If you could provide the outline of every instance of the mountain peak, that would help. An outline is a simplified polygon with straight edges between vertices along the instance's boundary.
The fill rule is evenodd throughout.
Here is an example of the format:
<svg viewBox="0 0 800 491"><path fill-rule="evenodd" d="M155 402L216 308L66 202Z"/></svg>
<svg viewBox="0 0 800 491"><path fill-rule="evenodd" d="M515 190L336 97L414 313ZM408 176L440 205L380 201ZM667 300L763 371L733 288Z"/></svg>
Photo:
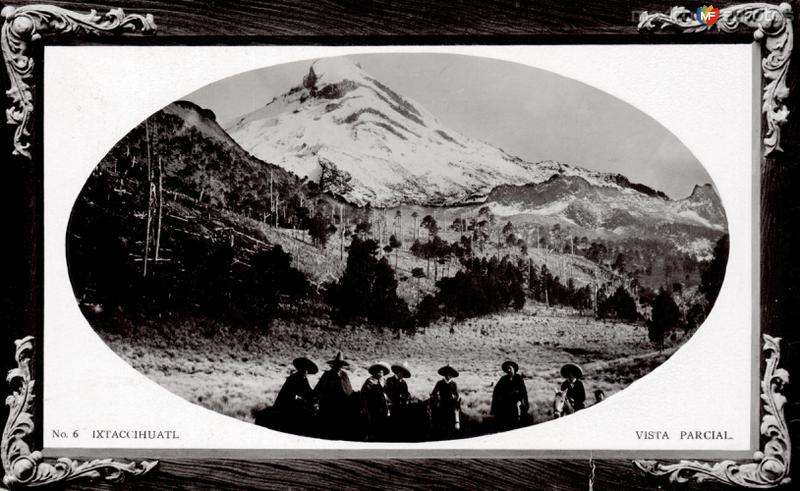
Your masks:
<svg viewBox="0 0 800 491"><path fill-rule="evenodd" d="M706 183L701 185L699 184L695 185L691 193L686 199L704 199L712 196L715 197L717 196L711 183Z"/></svg>
<svg viewBox="0 0 800 491"><path fill-rule="evenodd" d="M632 183L624 176L591 170L555 161L532 163L508 154L501 149L463 134L443 124L423 106L372 76L348 57L318 59L310 63L299 84L261 108L240 118L227 131L247 151L262 160L275 163L298 175L319 183L330 168L349 176L347 191L340 196L355 205L394 206L399 204L452 205L483 201L497 185L541 183L556 175L581 178L594 186L623 189L665 199L666 195L643 185ZM566 179L571 185L580 187L580 182Z"/></svg>
<svg viewBox="0 0 800 491"><path fill-rule="evenodd" d="M328 84L349 80L355 82L363 82L370 76L357 64L346 57L336 57L315 60L309 67L309 72L313 71L317 78L317 86L321 87Z"/></svg>
<svg viewBox="0 0 800 491"><path fill-rule="evenodd" d="M356 205L391 206L403 203L448 205L483 199L496 185L512 182L537 182L549 178L553 173L509 155L495 147L468 137L444 125L421 105L380 81L346 57L320 59L310 63L298 85L256 110L243 116L228 127L229 134L247 151L262 160L279 165L299 176L318 182L323 179L326 169L334 169L351 178L346 192L341 197Z"/></svg>
<svg viewBox="0 0 800 491"><path fill-rule="evenodd" d="M164 113L171 114L179 117L184 120L187 127L192 127L203 134L224 142L229 145L236 145L234 139L230 137L218 123L215 114L212 110L204 108L190 101L182 100L178 100L166 106L162 110Z"/></svg>
<svg viewBox="0 0 800 491"><path fill-rule="evenodd" d="M189 111L193 111L204 117L213 121L216 121L216 114L210 109L202 107L193 102L185 100L177 100L166 107L173 106L177 106L177 108L183 109Z"/></svg>
<svg viewBox="0 0 800 491"><path fill-rule="evenodd" d="M725 223L725 213L720 198L712 185L708 183L700 185L695 185L691 194L687 197L677 201L682 209L693 213L716 224Z"/></svg>

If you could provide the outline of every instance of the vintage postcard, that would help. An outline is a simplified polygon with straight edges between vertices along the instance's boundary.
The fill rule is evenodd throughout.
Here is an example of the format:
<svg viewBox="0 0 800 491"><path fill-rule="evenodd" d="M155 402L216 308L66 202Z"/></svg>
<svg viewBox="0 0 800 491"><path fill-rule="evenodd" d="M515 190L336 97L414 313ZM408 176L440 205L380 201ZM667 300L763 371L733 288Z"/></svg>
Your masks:
<svg viewBox="0 0 800 491"><path fill-rule="evenodd" d="M516 466L512 487L534 486L568 485L614 488L640 478L644 484L709 480L751 488L788 484L791 446L785 408L792 340L786 325L794 231L785 234L792 173L774 163L796 151L781 131L789 116L787 79L793 39L791 5L744 4L630 13L637 21L613 36L599 25L532 35L520 27L498 29L494 13L470 36L447 29L328 31L344 21L307 20L321 30L286 26L290 38L246 22L228 36L208 27L167 25L165 37L149 13L77 12L44 4L3 8L2 49L9 80L6 141L12 163L3 197L18 222L9 227L14 243L1 318L15 326L8 347L9 414L0 447L6 487L23 487L89 478L113 481L142 476L155 486L217 488L229 478L205 473L204 465L224 465L243 488L262 488L267 481L302 485L357 486L377 476L403 488L419 484L487 487L503 466ZM426 466L453 477L434 479L415 472Z"/></svg>
<svg viewBox="0 0 800 491"><path fill-rule="evenodd" d="M493 454L560 455L587 449L614 452L749 455L756 444L754 400L758 381L758 259L757 98L753 48L747 45L704 46L714 61L675 79L642 81L652 69L642 58L666 71L680 70L696 46L576 46L206 47L53 47L45 50L45 221L44 442L53 451L118 448L263 450L275 456L329 449L333 455L406 455ZM703 97L742 101L734 105L698 106ZM722 72L729 82L723 87L709 82Z"/></svg>

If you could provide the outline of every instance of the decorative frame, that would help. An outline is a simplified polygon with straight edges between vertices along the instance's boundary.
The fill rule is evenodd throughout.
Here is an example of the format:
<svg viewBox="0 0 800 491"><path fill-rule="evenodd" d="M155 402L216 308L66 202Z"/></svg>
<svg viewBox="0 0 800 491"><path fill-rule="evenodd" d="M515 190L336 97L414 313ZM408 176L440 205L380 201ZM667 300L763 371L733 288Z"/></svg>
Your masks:
<svg viewBox="0 0 800 491"><path fill-rule="evenodd" d="M9 372L7 381L17 389L5 400L10 410L0 444L0 456L2 460L4 472L3 483L10 487L32 487L86 478L111 482L123 482L127 476L134 477L148 473L156 467L158 461L148 461L125 463L116 462L111 459L99 459L86 462L81 462L66 458L60 458L54 463L45 461L40 451L33 451L28 441L34 429L33 405L35 380L32 374L31 365L34 346L34 338L30 336L16 341L16 349L15 358L18 366Z"/></svg>
<svg viewBox="0 0 800 491"><path fill-rule="evenodd" d="M776 151L780 151L781 126L786 123L789 112L783 101L790 95L786 82L793 45L792 6L786 2L776 5L761 3L750 3L723 8L719 12L719 19L713 26L702 23L693 12L684 7L673 7L668 14L643 12L640 17L638 28L643 31L674 29L687 33L708 31L715 28L722 33L733 33L745 28L753 30L754 39L761 42L766 52L762 58L763 77L768 82L763 86L762 107L766 129L763 139L763 156L768 156Z"/></svg>
<svg viewBox="0 0 800 491"><path fill-rule="evenodd" d="M3 19L1 48L12 87L5 94L13 100L12 107L5 110L8 123L16 126L14 134L14 154L32 158L29 141L34 107L31 83L34 73L34 61L30 52L30 44L48 35L65 35L78 37L90 35L113 35L128 31L148 34L156 32L156 26L152 15L126 15L122 9L113 9L102 16L93 9L86 15L49 5L39 5L19 8L7 6L0 13Z"/></svg>
<svg viewBox="0 0 800 491"><path fill-rule="evenodd" d="M781 393L785 385L789 383L789 375L787 370L778 367L780 359L780 339L763 334L763 350L767 353L765 370L761 384L761 398L763 402L763 414L761 426L761 433L765 440L764 448L754 453L754 462L741 464L731 460L716 462L703 462L683 460L677 463L665 463L648 460L635 460L635 465L644 472L657 476L669 476L670 482L685 483L691 480L699 482L712 481L748 488L770 488L790 483L791 453L791 439L784 411L786 397Z"/></svg>
<svg viewBox="0 0 800 491"><path fill-rule="evenodd" d="M7 122L13 126L13 155L32 161L35 154L31 140L36 113L34 56L32 47L43 37L52 36L74 38L127 33L154 34L157 28L152 15L126 14L118 7L100 15L94 9L86 14L51 5L32 5L17 8L4 6L1 47L11 85L7 93L12 105L6 110ZM701 23L693 12L684 7L673 7L668 14L643 12L639 18L638 31L674 31L684 33L711 31L734 34L748 28L765 49L761 64L764 79L762 112L764 120L763 157L770 158L782 152L782 128L788 121L789 110L786 102L791 94L787 82L793 45L793 10L790 4L751 3L721 8L719 22L711 26ZM10 410L0 445L5 485L11 488L31 487L82 479L102 480L116 483L151 473L160 463L154 460L119 462L107 458L82 462L63 457L51 462L33 449L35 410L34 399L35 376L34 337L27 336L16 341L15 357L16 367L9 370L8 381L15 389L5 401ZM791 435L785 412L787 399L783 392L789 381L788 369L778 367L781 356L781 338L763 334L765 366L761 383L763 448L755 453L753 462L703 462L682 460L676 463L647 460L634 461L635 468L650 476L665 477L676 483L701 483L710 481L747 488L773 488L791 483ZM595 484L596 461L590 459L589 487Z"/></svg>

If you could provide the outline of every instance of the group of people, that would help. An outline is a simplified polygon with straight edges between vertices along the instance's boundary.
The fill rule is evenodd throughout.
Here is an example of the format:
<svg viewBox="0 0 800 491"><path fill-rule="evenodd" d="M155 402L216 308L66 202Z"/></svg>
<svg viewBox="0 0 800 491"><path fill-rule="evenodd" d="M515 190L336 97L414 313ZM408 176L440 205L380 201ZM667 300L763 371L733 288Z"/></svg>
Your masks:
<svg viewBox="0 0 800 491"><path fill-rule="evenodd" d="M296 371L289 376L277 396L273 408L280 422L276 429L298 434L336 439L352 439L352 427L359 425L364 428L363 438L372 441L392 441L409 437L404 433L412 418L420 416L424 404L424 414L429 420L432 439L446 439L456 437L461 429L461 400L456 382L459 372L447 363L437 371L442 378L436 382L428 401L412 401L406 380L413 375L406 363L388 364L384 362L376 362L368 368L369 376L364 382L359 393L354 392L348 374L344 369L350 365L341 352L327 362L329 368L321 376L313 390L307 376L318 373L318 366L305 356L292 360ZM508 360L500 365L504 373L494 386L490 412L494 419L497 431L509 430L528 424L530 407L526 387L516 362ZM580 380L582 373L578 365L568 364L561 369L565 379L562 389L576 410L584 407L585 391Z"/></svg>

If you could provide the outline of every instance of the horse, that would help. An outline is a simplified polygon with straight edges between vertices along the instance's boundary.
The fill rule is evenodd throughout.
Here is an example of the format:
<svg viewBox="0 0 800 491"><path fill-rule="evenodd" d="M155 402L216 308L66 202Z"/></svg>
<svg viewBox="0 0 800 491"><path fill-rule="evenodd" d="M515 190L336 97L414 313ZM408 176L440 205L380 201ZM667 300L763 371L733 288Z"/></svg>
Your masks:
<svg viewBox="0 0 800 491"><path fill-rule="evenodd" d="M566 415L572 414L576 411L566 396L566 391L560 390L556 390L552 405L553 413L553 418L558 418Z"/></svg>

